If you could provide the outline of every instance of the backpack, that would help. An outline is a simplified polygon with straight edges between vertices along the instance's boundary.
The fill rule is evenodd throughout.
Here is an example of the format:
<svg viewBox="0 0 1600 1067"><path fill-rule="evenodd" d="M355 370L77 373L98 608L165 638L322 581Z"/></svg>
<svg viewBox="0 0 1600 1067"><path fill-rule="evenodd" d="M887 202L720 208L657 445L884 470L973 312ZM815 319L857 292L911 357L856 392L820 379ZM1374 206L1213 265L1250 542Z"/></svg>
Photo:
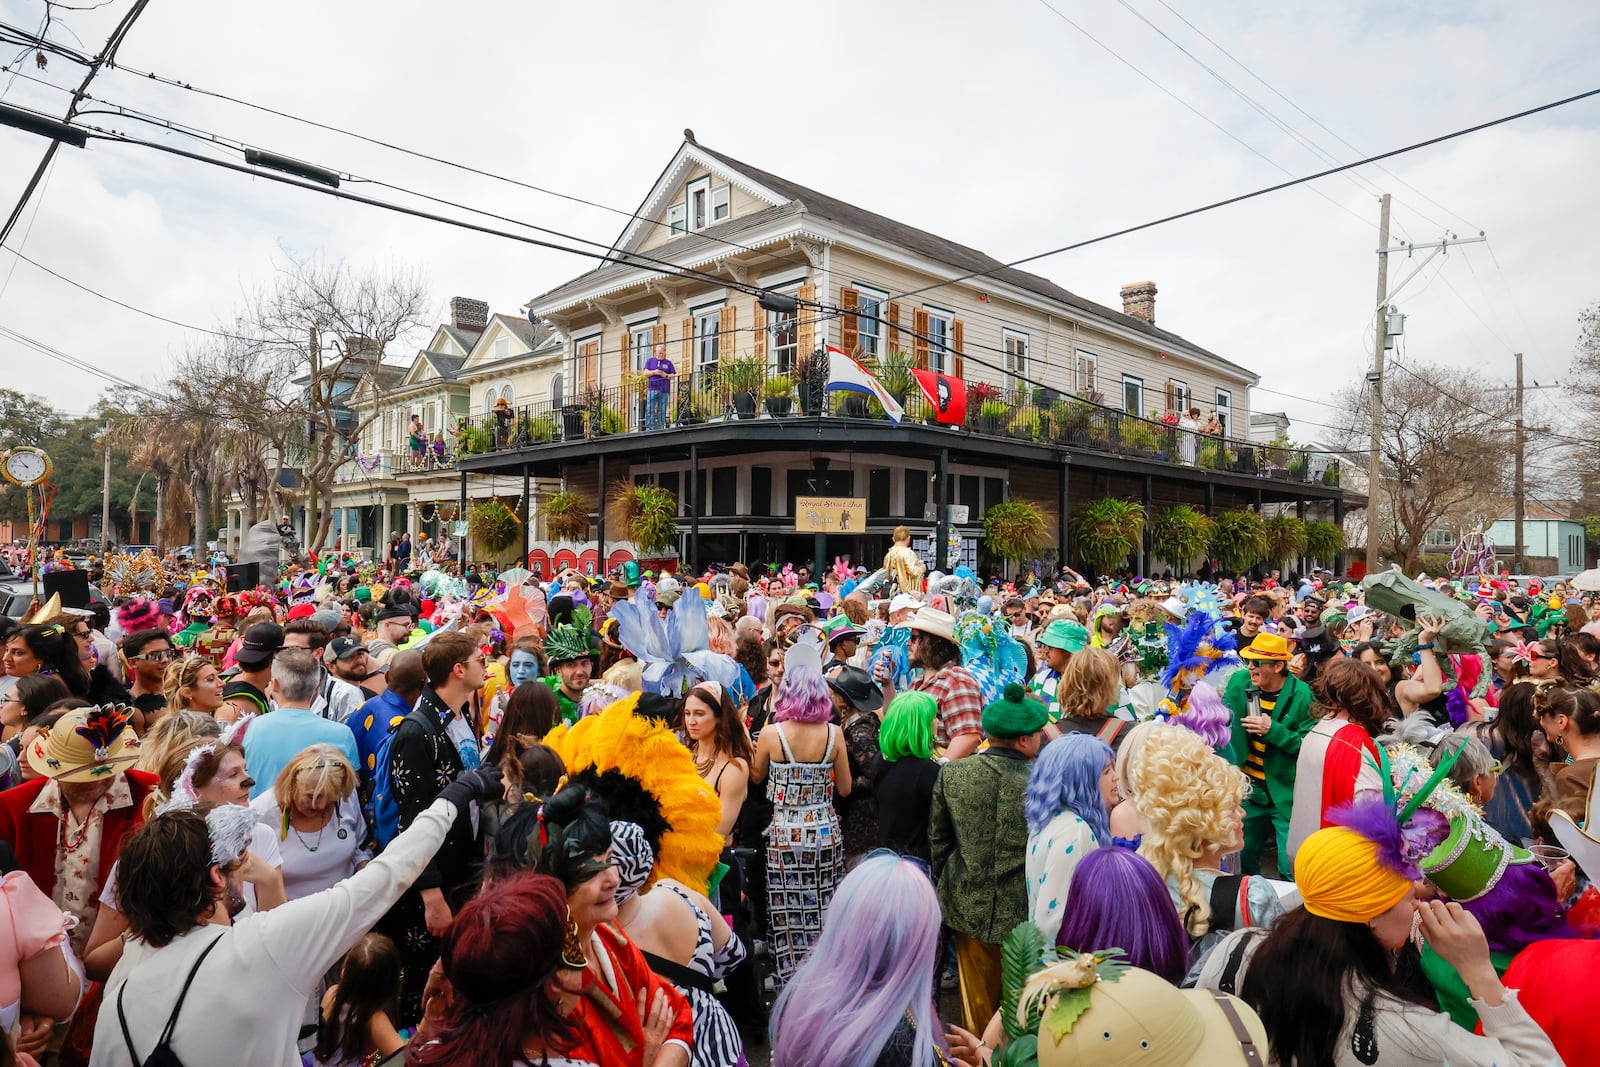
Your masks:
<svg viewBox="0 0 1600 1067"><path fill-rule="evenodd" d="M374 840L380 849L387 847L399 831L399 810L393 787L393 777L391 769L392 752L398 735L415 716L429 713L415 707L385 738L377 753L373 778L370 824ZM426 728L426 720L417 720L416 725Z"/></svg>
<svg viewBox="0 0 1600 1067"><path fill-rule="evenodd" d="M128 986L126 980L117 995L117 1013L124 1041L132 1063L148 1067L185 1067L171 1047L171 1042L176 1023L188 992L202 964L225 935L225 931L215 938L201 951L186 978L167 1021L148 1057L141 1060L135 1051L123 1008L123 996Z"/></svg>

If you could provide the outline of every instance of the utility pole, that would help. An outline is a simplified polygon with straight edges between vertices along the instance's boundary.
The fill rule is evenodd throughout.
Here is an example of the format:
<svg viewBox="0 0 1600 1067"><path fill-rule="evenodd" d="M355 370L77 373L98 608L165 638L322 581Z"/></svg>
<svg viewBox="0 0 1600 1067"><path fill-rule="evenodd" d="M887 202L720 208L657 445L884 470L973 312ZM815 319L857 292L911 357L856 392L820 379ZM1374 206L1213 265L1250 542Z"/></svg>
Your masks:
<svg viewBox="0 0 1600 1067"><path fill-rule="evenodd" d="M100 544L100 553L103 557L109 550L111 523L111 501L110 492L111 460L110 449L111 445L109 428L104 428L98 436L104 452L104 462L102 504L102 534Z"/></svg>
<svg viewBox="0 0 1600 1067"><path fill-rule="evenodd" d="M1374 342L1375 358L1371 381L1372 388L1371 433L1368 480L1366 568L1369 574L1377 572L1379 553L1379 504L1381 493L1381 436L1383 428L1383 384L1387 322L1388 280L1388 255L1391 197L1386 192L1381 198L1378 257L1376 328Z"/></svg>
<svg viewBox="0 0 1600 1067"><path fill-rule="evenodd" d="M307 387L312 401L307 405L308 417L307 425L308 441L305 460L302 465L302 476L307 484L307 504L303 544L308 551L316 551L318 547L317 531L320 527L320 517L318 513L318 495L316 483L307 475L315 461L317 407L320 367L320 340L318 328L314 325L310 328L309 341L309 363L310 379Z"/></svg>
<svg viewBox="0 0 1600 1067"><path fill-rule="evenodd" d="M1525 573L1524 553L1525 549L1525 460L1526 442L1524 418L1524 399L1523 354L1518 352L1515 357L1516 381L1515 385L1516 397L1514 487L1514 511L1515 541L1513 566L1516 574Z"/></svg>

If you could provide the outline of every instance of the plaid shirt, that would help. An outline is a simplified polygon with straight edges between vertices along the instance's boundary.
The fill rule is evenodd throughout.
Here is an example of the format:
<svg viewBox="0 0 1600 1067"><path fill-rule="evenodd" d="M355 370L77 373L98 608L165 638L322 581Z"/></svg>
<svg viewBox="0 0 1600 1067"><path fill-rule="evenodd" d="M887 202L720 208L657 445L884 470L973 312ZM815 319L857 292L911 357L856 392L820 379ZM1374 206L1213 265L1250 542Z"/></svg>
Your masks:
<svg viewBox="0 0 1600 1067"><path fill-rule="evenodd" d="M934 697L938 705L938 714L935 725L935 743L940 748L947 748L956 735L982 732L981 718L983 707L983 698L981 690L974 678L966 669L958 665L950 665L940 669L930 677L926 672L913 686L913 690L925 692Z"/></svg>

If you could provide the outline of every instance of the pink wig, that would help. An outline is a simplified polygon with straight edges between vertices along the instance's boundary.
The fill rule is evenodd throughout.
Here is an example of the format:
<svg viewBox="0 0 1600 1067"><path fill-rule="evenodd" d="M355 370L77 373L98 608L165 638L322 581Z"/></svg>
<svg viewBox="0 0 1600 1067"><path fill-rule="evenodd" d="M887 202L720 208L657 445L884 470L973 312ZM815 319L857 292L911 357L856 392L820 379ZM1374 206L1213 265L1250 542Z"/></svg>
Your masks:
<svg viewBox="0 0 1600 1067"><path fill-rule="evenodd" d="M732 657L736 654L736 644L733 626L724 618L713 618L708 618L709 649L711 652Z"/></svg>
<svg viewBox="0 0 1600 1067"><path fill-rule="evenodd" d="M155 601L146 599L133 599L117 608L116 614L118 623L124 634L129 634L146 629L161 627L163 623L160 610Z"/></svg>
<svg viewBox="0 0 1600 1067"><path fill-rule="evenodd" d="M789 721L815 723L828 721L833 711L831 692L819 668L808 664L798 664L787 669L776 693L772 718L776 721Z"/></svg>

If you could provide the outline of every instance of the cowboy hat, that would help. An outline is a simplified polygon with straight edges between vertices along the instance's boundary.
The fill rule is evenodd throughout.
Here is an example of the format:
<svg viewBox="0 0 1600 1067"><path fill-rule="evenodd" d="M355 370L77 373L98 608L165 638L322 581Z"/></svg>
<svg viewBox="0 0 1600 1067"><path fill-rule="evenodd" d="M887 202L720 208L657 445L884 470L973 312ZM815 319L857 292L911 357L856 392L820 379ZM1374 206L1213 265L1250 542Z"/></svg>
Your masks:
<svg viewBox="0 0 1600 1067"><path fill-rule="evenodd" d="M34 739L27 752L28 763L38 775L69 783L82 783L109 780L121 770L137 761L139 754L139 741L130 723L127 709L119 704L72 709Z"/></svg>
<svg viewBox="0 0 1600 1067"><path fill-rule="evenodd" d="M927 605L918 610L908 625L912 631L919 631L940 637L952 643L956 642L954 630L955 618L949 613Z"/></svg>

